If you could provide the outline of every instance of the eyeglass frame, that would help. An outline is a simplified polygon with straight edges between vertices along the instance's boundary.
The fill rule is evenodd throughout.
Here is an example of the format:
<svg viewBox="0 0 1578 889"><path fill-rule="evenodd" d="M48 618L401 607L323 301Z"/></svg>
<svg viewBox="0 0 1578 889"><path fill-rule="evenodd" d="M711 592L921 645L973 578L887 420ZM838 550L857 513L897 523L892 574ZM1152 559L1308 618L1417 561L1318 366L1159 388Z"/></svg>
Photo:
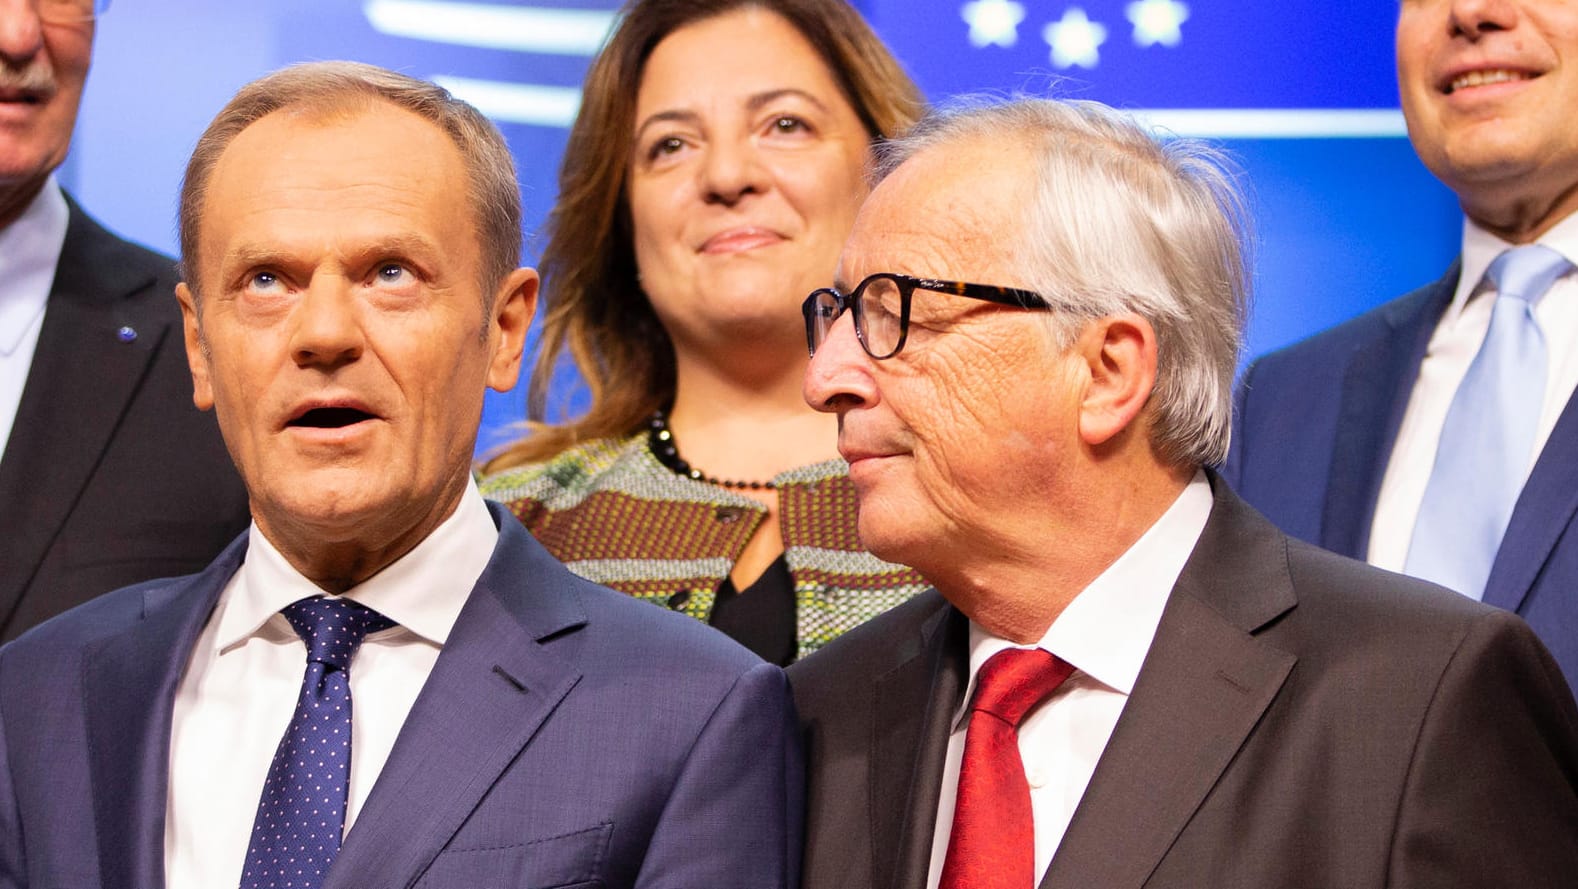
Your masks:
<svg viewBox="0 0 1578 889"><path fill-rule="evenodd" d="M87 5L89 10L66 17L53 16L47 15L44 11L49 4L46 0L35 0L40 20L54 24L71 24L94 21L109 10L112 0L91 0Z"/></svg>
<svg viewBox="0 0 1578 889"><path fill-rule="evenodd" d="M837 310L827 321L829 329L846 311L851 313L856 336L866 354L874 360L887 360L901 352L907 341L912 299L916 289L937 292L1017 308L1032 310L1050 310L1053 305L1039 293L1021 288L925 278L890 272L878 272L867 276L846 295L831 287L817 288L802 302L802 313L805 320L808 350L813 358L817 348L817 299L824 294L831 295ZM894 283L900 295L899 332L895 347L888 353L879 356L873 351L866 336L861 297L871 282L884 278Z"/></svg>

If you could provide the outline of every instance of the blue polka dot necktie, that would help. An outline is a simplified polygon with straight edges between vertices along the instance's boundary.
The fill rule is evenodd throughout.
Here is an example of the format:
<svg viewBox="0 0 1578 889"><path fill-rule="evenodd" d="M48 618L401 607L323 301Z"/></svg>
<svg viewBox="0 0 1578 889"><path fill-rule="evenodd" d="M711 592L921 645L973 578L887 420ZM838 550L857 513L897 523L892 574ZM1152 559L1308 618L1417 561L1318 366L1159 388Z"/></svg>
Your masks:
<svg viewBox="0 0 1578 889"><path fill-rule="evenodd" d="M1529 469L1545 391L1548 364L1545 338L1532 311L1552 284L1573 267L1560 253L1539 244L1503 251L1488 269L1485 277L1496 286L1497 294L1487 335L1452 400L1442 428L1437 451L1405 561L1405 573L1439 583L1475 599L1482 599L1494 561Z"/></svg>
<svg viewBox="0 0 1578 889"><path fill-rule="evenodd" d="M267 775L252 830L240 889L315 889L320 886L341 845L348 790L352 723L348 668L355 653L367 634L393 626L393 621L349 599L310 597L287 606L281 611L307 646L307 662L302 688L292 720L280 742Z"/></svg>

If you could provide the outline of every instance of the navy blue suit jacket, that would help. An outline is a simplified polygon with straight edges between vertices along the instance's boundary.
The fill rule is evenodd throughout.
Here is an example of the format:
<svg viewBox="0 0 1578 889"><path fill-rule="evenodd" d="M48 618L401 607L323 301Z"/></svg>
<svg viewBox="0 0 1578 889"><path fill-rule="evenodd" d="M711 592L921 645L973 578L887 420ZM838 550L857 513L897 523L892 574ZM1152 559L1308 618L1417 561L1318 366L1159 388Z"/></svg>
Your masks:
<svg viewBox="0 0 1578 889"><path fill-rule="evenodd" d="M1289 534L1348 556L1364 559L1381 482L1428 342L1458 283L1459 267L1455 264L1441 280L1311 338L1258 359L1246 371L1238 388L1232 449L1223 473L1237 491ZM1570 685L1578 689L1578 532L1578 500L1578 398L1565 407L1523 490L1490 574L1483 601L1518 613L1534 628L1560 665Z"/></svg>
<svg viewBox="0 0 1578 889"><path fill-rule="evenodd" d="M782 672L704 625L579 579L548 555L506 511L491 506L501 532L492 560L477 583L324 885L330 889L354 887L581 887L790 887L796 885L803 780L788 689ZM172 699L196 638L245 552L243 537L201 574L124 588L46 623L0 651L0 887L161 887Z"/></svg>

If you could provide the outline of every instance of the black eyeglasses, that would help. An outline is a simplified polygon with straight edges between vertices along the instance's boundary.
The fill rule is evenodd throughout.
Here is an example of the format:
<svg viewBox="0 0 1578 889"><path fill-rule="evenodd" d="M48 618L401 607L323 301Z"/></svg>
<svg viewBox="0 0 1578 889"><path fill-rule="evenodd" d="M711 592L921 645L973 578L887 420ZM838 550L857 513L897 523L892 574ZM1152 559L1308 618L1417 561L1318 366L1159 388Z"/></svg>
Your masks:
<svg viewBox="0 0 1578 889"><path fill-rule="evenodd" d="M846 309L852 310L856 336L866 353L875 360L889 359L903 349L907 336L914 290L927 290L1024 309L1048 309L1052 307L1040 294L1024 289L921 278L894 273L876 273L864 279L847 296L832 288L822 288L811 293L801 306L805 321L808 347L812 355L825 340L833 325Z"/></svg>

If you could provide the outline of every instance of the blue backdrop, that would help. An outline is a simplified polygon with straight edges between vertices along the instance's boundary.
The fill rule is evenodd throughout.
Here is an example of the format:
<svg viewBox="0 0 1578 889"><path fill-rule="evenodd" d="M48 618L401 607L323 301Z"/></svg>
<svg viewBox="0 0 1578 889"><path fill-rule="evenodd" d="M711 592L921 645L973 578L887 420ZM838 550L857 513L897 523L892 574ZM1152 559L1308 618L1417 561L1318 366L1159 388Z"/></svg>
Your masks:
<svg viewBox="0 0 1578 889"><path fill-rule="evenodd" d="M1391 35L1396 4L1363 0L1080 0L866 0L857 4L933 99L964 91L1022 91L1097 99L1141 114L1163 129L1218 140L1240 160L1254 213L1257 304L1249 335L1250 355L1284 344L1437 277L1456 252L1460 221L1454 198L1419 165L1408 145L1396 104ZM131 237L173 252L175 198L185 157L208 120L241 84L284 64L310 59L355 58L442 82L498 120L517 157L527 210L527 256L534 257L540 244L534 234L553 199L555 171L585 65L606 33L616 1L564 0L552 6L436 0L274 0L264 3L216 3L211 0L118 0L99 23L95 60L73 151L61 178L105 223ZM481 447L497 444L524 413L521 393L489 399Z"/></svg>

